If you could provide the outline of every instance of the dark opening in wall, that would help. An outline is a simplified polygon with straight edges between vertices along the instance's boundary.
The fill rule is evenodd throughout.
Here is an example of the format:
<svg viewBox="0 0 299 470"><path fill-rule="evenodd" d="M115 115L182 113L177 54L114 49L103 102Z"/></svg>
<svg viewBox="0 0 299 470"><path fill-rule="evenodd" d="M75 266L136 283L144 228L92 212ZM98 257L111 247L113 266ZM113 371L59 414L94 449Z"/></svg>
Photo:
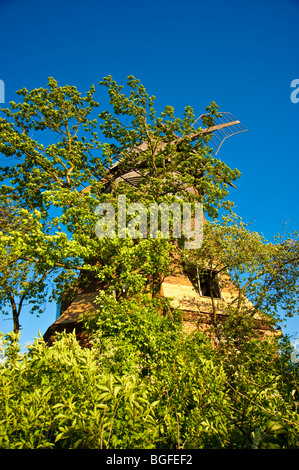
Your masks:
<svg viewBox="0 0 299 470"><path fill-rule="evenodd" d="M188 276L193 285L195 289L201 296L212 297L217 298L221 298L221 293L218 278L217 272L209 269L206 269L200 272L195 268L187 272Z"/></svg>

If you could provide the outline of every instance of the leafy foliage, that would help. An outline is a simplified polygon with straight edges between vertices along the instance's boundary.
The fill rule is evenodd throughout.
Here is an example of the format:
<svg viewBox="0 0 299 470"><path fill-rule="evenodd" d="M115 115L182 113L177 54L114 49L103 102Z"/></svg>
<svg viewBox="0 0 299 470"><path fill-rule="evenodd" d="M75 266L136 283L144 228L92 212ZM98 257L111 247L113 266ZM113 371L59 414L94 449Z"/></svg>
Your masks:
<svg viewBox="0 0 299 470"><path fill-rule="evenodd" d="M229 329L232 322L239 322L239 328L247 323L251 335L253 318L257 317L272 325L282 320L283 315L292 316L298 313L299 289L299 246L298 233L294 232L289 238L283 241L278 237L271 243L266 240L259 233L251 231L239 217L232 213L224 216L219 220L205 223L203 243L200 249L182 251L182 256L187 270L193 268L201 272L208 267L218 277L221 289L233 290L237 293L229 301L227 297L225 308L226 312L230 314L230 322L225 329ZM212 296L211 300L214 316L214 324L217 324L216 304ZM240 328L237 335L242 338ZM222 327L220 324L219 334Z"/></svg>
<svg viewBox="0 0 299 470"><path fill-rule="evenodd" d="M108 303L105 317L97 321L103 326L94 336L92 347L81 349L74 334L60 334L51 348L38 338L25 354L20 353L16 334L5 337L5 356L0 367L0 448L221 448L298 448L298 368L291 363L288 343L278 345L274 339L263 342L253 339L240 350L228 344L213 347L207 337L200 333L185 336L179 327L155 312L152 306L144 307L140 314L131 304L132 316L129 322L127 311L113 310L113 321L108 322Z"/></svg>
<svg viewBox="0 0 299 470"><path fill-rule="evenodd" d="M1 109L0 126L0 151L8 165L0 167L0 205L1 219L5 218L8 202L15 213L16 227L8 233L0 227L0 255L5 274L0 283L1 301L4 308L10 307L13 314L15 332L19 331L19 318L23 303L23 297L34 302L34 309L38 307L40 295L46 294L44 282L53 281L52 297L59 301L70 283L74 285L79 275L88 271L101 278L110 287L121 293L117 280L130 285L131 293L137 290L150 290L156 295L164 275L170 272L169 255L172 247L160 240L152 240L146 243L121 238L116 240L98 239L95 233L97 218L95 210L98 205L107 202L117 205L117 195L126 195L127 203L140 202L148 207L150 203L194 201L203 202L206 213L215 217L222 206L230 206L224 200L228 194L227 183L239 177L239 172L231 169L213 156L208 144L209 136L193 132L194 112L188 105L185 109L183 118L175 117L173 108L167 105L159 117L154 107L155 97L149 95L142 84L132 76L128 77L126 92L109 76L102 80L101 85L109 93L111 110L97 110L99 104L95 99L95 86L91 87L84 96L72 85L59 86L55 78L49 78L47 87L29 91L24 88L17 92L21 102L10 102L10 109ZM129 168L138 170L141 178L138 190L124 181L116 182L122 172ZM216 103L212 103L207 109L209 117L207 124L211 125L218 114ZM118 162L117 172L110 172L111 165ZM192 194L187 190L189 186L196 188ZM13 288L17 283L19 296Z"/></svg>
<svg viewBox="0 0 299 470"><path fill-rule="evenodd" d="M108 76L100 84L108 91L111 109L94 114L99 105L94 99L95 86L82 96L74 86L61 86L51 77L46 88L19 91L20 103L11 102L0 118L0 151L9 164L0 168L0 307L5 314L11 309L14 320L14 332L2 338L0 372L0 448L298 448L298 367L291 362L289 341L273 337L261 341L253 335L252 318L266 313L274 322L280 307L293 316L298 292L298 240L296 234L287 240L268 243L260 235L250 231L232 213L217 223L218 211L233 208L227 200L229 183L241 175L213 156L207 134L193 131L194 111L187 105L183 118L176 117L170 105L158 116L154 106L155 96L149 96L139 80L129 76L126 90ZM96 207L106 202L116 205L119 194L126 196L127 204L140 201L148 208L150 203L201 202L209 219L205 225L204 243L199 250L183 250L181 244L173 238L163 239L98 238L94 230L97 220ZM239 294L226 306L229 319L225 324L219 324L214 299L211 295L214 324L209 337L197 331L187 336L183 331L179 311L174 311L160 295L161 283L166 276L173 274L181 263L200 270L209 267L221 275L222 288L233 283ZM96 282L99 287L98 314L81 318L91 339L90 347L82 349L74 334L59 334L51 348L40 338L22 355L18 343L19 317L25 301L32 302L32 312L40 314L49 279L53 281L53 298L62 301L66 294L75 295L81 283ZM138 188L117 179L128 168L139 169L140 181ZM206 108L205 125L212 126L219 107L213 102Z"/></svg>
<svg viewBox="0 0 299 470"><path fill-rule="evenodd" d="M49 349L41 339L37 340L28 353L21 358L11 344L5 362L1 367L1 396L0 405L1 413L0 440L2 448L45 448L49 447L64 448L74 448L137 447L144 444L149 445L155 423L155 403L149 401L148 392L137 375L116 376L99 366L97 351L86 349L82 350L73 335L63 336Z"/></svg>

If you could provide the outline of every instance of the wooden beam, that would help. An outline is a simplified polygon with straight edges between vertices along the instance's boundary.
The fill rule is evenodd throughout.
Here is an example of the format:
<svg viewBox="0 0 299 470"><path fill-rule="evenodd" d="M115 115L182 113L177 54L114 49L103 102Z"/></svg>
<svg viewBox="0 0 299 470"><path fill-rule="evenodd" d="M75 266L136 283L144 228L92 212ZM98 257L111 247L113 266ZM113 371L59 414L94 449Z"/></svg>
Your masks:
<svg viewBox="0 0 299 470"><path fill-rule="evenodd" d="M190 134L190 136L192 141L195 140L203 134L206 134L211 133L217 130L235 125L240 124L240 121L236 120L238 121L234 121L217 125L213 126L203 129L196 133Z"/></svg>

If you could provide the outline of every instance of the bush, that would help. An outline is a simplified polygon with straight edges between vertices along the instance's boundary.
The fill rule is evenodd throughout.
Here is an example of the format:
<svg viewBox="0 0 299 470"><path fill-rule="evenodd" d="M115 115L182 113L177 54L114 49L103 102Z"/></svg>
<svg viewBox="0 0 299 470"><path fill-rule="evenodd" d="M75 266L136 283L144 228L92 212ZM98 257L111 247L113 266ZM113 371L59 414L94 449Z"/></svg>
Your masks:
<svg viewBox="0 0 299 470"><path fill-rule="evenodd" d="M81 348L72 334L61 334L50 349L41 339L37 339L27 354L21 355L14 349L15 338L8 340L7 356L0 369L0 448L99 448L150 447L156 429L155 409L156 403L150 403L150 397L141 379L134 375L118 377L103 370L99 365L97 350Z"/></svg>
<svg viewBox="0 0 299 470"><path fill-rule="evenodd" d="M270 339L263 341L252 339L243 344L241 349L235 346L235 342L221 342L215 347L203 333L184 334L181 328L166 316L161 316L152 303L140 306L134 300L117 304L112 300L102 299L98 317L90 321L89 328L95 327L92 346L84 349L79 345L74 334L60 333L52 347L47 347L42 338L38 338L25 354L20 353L16 334L11 334L4 338L5 349L0 368L0 448L7 448L169 448L298 448L298 367L291 363L289 341Z"/></svg>

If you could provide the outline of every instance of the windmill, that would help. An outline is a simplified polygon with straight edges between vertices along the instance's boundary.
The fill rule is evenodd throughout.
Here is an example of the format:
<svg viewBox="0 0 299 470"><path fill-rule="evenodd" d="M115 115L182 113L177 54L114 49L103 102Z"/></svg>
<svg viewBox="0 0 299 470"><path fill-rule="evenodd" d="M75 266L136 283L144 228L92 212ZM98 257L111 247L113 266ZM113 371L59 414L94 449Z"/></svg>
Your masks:
<svg viewBox="0 0 299 470"><path fill-rule="evenodd" d="M183 272L178 275L165 278L161 286L161 296L174 298L173 306L180 308L184 311L184 324L187 331L192 331L200 322L204 329L209 323L211 293L203 276L197 278L198 289L195 289L190 276ZM71 331L75 329L83 345L81 326L78 321L82 313L96 310L95 300L98 294L96 283L91 283L91 287L79 288L76 296L72 302L65 305L56 321L49 327L44 336L45 341L51 342L56 331ZM231 136L247 131L244 125L230 113L224 112L214 118L210 125L204 127L209 120L209 114L202 114L193 124L194 131L189 135L190 141L194 142L206 135L210 137L209 144L214 154L217 155L224 141ZM144 174L140 171L142 164L142 160L131 168L124 169L122 164L123 158L121 154L116 159L115 163L108 169L105 183L106 187L105 191L110 192L110 177L116 184L122 181L134 187L138 187L140 181ZM231 290L227 292L221 290L216 286L213 294L220 306L219 315L221 315L221 304L234 294ZM134 152L141 155L149 148L146 142L134 147ZM183 138L173 134L172 144L179 143ZM167 144L162 142L160 146L160 151ZM86 187L82 192L89 191L91 187ZM231 186L236 187L229 181L224 181ZM261 322L258 328L263 329Z"/></svg>

